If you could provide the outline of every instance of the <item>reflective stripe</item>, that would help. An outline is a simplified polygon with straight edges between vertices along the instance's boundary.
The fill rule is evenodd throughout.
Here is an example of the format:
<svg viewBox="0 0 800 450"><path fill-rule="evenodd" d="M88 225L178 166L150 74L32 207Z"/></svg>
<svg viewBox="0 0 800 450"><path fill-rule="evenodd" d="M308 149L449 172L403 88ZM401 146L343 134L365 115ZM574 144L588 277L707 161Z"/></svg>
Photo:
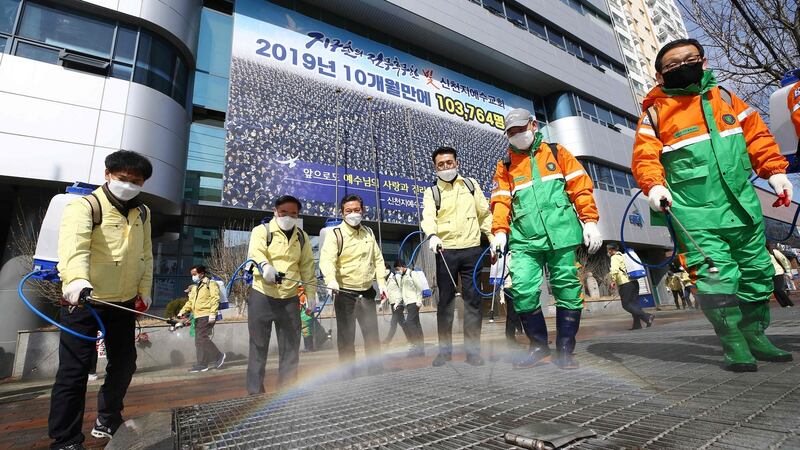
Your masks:
<svg viewBox="0 0 800 450"><path fill-rule="evenodd" d="M524 183L514 187L514 188L512 191L512 195L513 195L519 190L532 186L533 182L534 181L530 181L525 183Z"/></svg>
<svg viewBox="0 0 800 450"><path fill-rule="evenodd" d="M587 173L583 170L577 170L579 171L575 171L565 176L565 180L568 181L578 176L586 174Z"/></svg>
<svg viewBox="0 0 800 450"><path fill-rule="evenodd" d="M755 112L753 108L749 107L747 109L740 113L737 117L738 120L741 121L754 112Z"/></svg>
<svg viewBox="0 0 800 450"><path fill-rule="evenodd" d="M651 136L654 137L656 137L656 135L653 129L649 128L639 128L638 133Z"/></svg>
<svg viewBox="0 0 800 450"><path fill-rule="evenodd" d="M491 195L491 199L492 198L499 196L510 196L511 194L510 192L505 190L500 190L502 191L497 191L492 193Z"/></svg>
<svg viewBox="0 0 800 450"><path fill-rule="evenodd" d="M792 109L793 112L798 110L799 108L800 110L800 103L796 104L795 104Z"/></svg>
<svg viewBox="0 0 800 450"><path fill-rule="evenodd" d="M736 134L740 134L744 132L743 131L741 127L736 127L738 128L735 128L719 132L720 136L721 137L725 137Z"/></svg>
<svg viewBox="0 0 800 450"><path fill-rule="evenodd" d="M702 135L682 140L675 143L671 145L665 145L662 150L662 153L666 153L677 150L686 146L705 141L710 139L709 134L704 134Z"/></svg>
<svg viewBox="0 0 800 450"><path fill-rule="evenodd" d="M561 174L551 174L553 175L548 175L540 178L542 182L553 180L556 179L563 179L565 175Z"/></svg>

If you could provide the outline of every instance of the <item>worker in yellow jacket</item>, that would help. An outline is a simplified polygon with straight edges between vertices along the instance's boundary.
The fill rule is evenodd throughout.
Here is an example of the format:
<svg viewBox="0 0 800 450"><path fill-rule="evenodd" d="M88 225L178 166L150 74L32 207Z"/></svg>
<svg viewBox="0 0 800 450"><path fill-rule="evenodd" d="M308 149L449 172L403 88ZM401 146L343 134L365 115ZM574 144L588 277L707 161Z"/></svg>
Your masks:
<svg viewBox="0 0 800 450"><path fill-rule="evenodd" d="M282 195L275 200L274 217L270 222L257 226L252 230L249 243L248 258L258 263L259 269L254 272L253 285L247 301L248 313L249 348L246 382L248 393L252 395L264 393L264 377L271 332L274 323L278 342L278 387L284 387L296 381L299 361L299 350L302 326L299 309L298 282L316 284L313 254L308 236L299 226L298 218L302 208L301 201L290 195ZM315 300L315 290L308 288L305 292L311 305ZM287 278L282 280L278 273L282 274Z"/></svg>
<svg viewBox="0 0 800 450"><path fill-rule="evenodd" d="M197 363L188 371L193 373L206 371L211 367L219 370L224 363L226 355L218 349L211 339L220 303L220 288L218 284L206 276L206 268L202 265L196 265L191 268L192 283L187 301L177 315L181 317L191 313L195 322L195 340Z"/></svg>
<svg viewBox="0 0 800 450"><path fill-rule="evenodd" d="M150 211L137 197L145 182L152 174L152 166L148 159L138 153L122 150L109 154L105 160L105 184L87 196L73 201L64 210L59 232L58 265L64 299L72 306L78 305L84 292L91 292L91 297L135 309L137 299L146 309L150 306L153 275ZM48 426L53 448L67 448L71 445L80 446L84 439L82 428L86 389L95 343L62 332L59 344L59 365L52 391ZM106 328L105 342L108 362L106 379L98 394L98 416L91 434L98 438L110 438L122 423L123 398L136 368L135 315L116 308L97 305L95 308ZM60 318L64 326L83 335L96 336L98 323L86 308L72 308L61 307Z"/></svg>
<svg viewBox="0 0 800 450"><path fill-rule="evenodd" d="M372 374L382 373L383 369L380 359L380 343L375 299L376 295L373 283L378 285L381 299L387 299L386 282L384 277L385 263L379 246L371 229L361 224L363 210L363 200L359 195L351 194L342 199L340 205L344 222L333 229L322 245L320 252L319 268L329 289L333 292L337 329L337 346L340 363L345 364L346 376L355 377L355 368L352 364L355 359L355 328L357 321L364 341L368 372Z"/></svg>
<svg viewBox="0 0 800 450"><path fill-rule="evenodd" d="M491 232L492 216L487 199L476 180L459 174L457 152L454 148L443 146L432 152L433 165L437 175L435 183L424 192L421 228L427 237L429 249L436 254L436 276L438 289L437 322L439 353L433 362L433 366L441 366L452 359L452 333L456 288L454 282L460 277L464 308L463 327L466 362L472 365L479 366L484 364L480 351L480 338L482 319L482 300L473 287L472 276L475 265L481 253L481 235L486 236L490 243L494 240Z"/></svg>

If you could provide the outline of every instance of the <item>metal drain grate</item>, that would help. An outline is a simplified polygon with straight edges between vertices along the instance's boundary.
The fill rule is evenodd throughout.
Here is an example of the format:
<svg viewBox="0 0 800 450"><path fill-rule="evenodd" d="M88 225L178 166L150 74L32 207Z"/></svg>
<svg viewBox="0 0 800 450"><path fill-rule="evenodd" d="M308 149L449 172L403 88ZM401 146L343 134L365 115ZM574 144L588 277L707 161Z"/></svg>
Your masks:
<svg viewBox="0 0 800 450"><path fill-rule="evenodd" d="M582 366L576 371L561 371L551 365L520 371L503 362L476 368L457 362L449 367L415 369L346 381L332 382L279 397L247 397L174 410L175 447L181 449L208 448L213 449L242 448L399 449L448 448L513 449L502 440L504 432L528 422L549 420L570 423L594 429L598 436L566 447L578 449L611 448L800 448L800 419L796 405L800 404L800 362L760 364L758 373L734 374L720 370L721 353L709 326L700 318L692 321L579 343L577 353ZM781 331L775 342L796 352L800 341L800 329L796 328L800 313L782 310L773 312Z"/></svg>

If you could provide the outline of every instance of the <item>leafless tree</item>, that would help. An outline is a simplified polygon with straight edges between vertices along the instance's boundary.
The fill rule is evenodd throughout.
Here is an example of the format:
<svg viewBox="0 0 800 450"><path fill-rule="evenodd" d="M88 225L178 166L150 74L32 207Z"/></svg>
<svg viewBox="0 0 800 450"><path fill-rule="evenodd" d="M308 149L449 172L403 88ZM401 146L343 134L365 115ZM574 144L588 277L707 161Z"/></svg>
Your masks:
<svg viewBox="0 0 800 450"><path fill-rule="evenodd" d="M779 82L786 72L800 66L800 18L797 0L678 0L686 18L690 35L697 36L706 48L710 65L718 76L718 81L733 90L748 103L759 109L762 115L768 116L768 100L771 93L780 86Z"/></svg>
<svg viewBox="0 0 800 450"><path fill-rule="evenodd" d="M42 223L44 215L42 210L36 216L38 220L29 222L23 219L23 215L17 216L17 223L11 228L10 233L11 240L10 245L12 253L16 256L22 256L25 266L29 268L33 266L33 260L36 249L39 232L38 226ZM61 282L51 282L32 279L28 281L28 286L32 286L37 297L53 304L57 306L62 296Z"/></svg>

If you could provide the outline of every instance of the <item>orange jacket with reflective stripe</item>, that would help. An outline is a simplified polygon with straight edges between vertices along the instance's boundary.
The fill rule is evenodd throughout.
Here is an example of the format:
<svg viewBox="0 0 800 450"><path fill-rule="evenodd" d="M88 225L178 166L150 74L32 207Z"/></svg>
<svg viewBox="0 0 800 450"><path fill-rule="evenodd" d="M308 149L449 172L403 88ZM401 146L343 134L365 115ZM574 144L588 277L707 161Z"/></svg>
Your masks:
<svg viewBox="0 0 800 450"><path fill-rule="evenodd" d="M566 148L557 144L558 152L558 161L546 143L542 141L534 156L542 182L561 179L564 183L564 189L574 206L581 221L586 222L597 222L599 218L598 210L593 197L593 183L581 164ZM509 233L510 228L512 196L533 187L531 160L529 153L518 153L509 148L508 153L511 162L508 171L502 160L498 162L490 201L493 213L492 233L501 232Z"/></svg>
<svg viewBox="0 0 800 450"><path fill-rule="evenodd" d="M652 186L659 185L666 186L664 167L661 160L662 154L684 148L709 139L709 134L701 105L701 95L670 96L664 93L660 86L655 86L645 98L642 107L644 112L640 118L635 140L632 165L633 175L644 194L648 194ZM728 104L721 96L719 87L713 87L709 91L716 127L722 137L732 136L737 133L743 133L750 162L758 176L765 179L774 174L785 173L788 163L781 155L776 142L758 113L731 92L732 106ZM655 107L657 118L658 138L645 111L651 106Z"/></svg>

